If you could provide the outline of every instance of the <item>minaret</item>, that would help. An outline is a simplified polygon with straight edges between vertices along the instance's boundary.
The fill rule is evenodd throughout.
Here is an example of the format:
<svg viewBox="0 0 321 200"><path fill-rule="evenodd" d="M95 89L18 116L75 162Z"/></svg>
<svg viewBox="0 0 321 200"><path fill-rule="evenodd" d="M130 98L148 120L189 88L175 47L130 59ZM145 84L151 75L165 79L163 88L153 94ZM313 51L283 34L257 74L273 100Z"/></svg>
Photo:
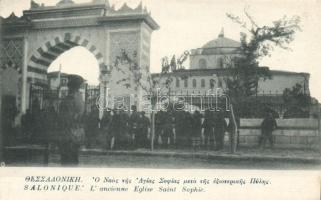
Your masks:
<svg viewBox="0 0 321 200"><path fill-rule="evenodd" d="M219 33L218 37L224 37L224 27L222 27L220 34Z"/></svg>

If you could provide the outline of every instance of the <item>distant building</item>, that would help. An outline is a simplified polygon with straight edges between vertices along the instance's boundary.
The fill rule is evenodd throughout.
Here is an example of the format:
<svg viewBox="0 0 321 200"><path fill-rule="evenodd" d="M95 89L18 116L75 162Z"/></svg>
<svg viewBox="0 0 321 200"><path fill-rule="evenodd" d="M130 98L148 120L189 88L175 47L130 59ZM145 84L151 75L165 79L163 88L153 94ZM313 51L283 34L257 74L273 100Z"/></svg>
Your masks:
<svg viewBox="0 0 321 200"><path fill-rule="evenodd" d="M48 73L47 77L49 89L52 90L59 90L59 98L63 98L67 96L68 94L68 76L72 74L69 74L56 71L54 72L52 72ZM83 100L85 100L85 98L86 82L84 78L84 82L81 86L79 91L83 94Z"/></svg>
<svg viewBox="0 0 321 200"><path fill-rule="evenodd" d="M55 94L51 96L52 101L53 100L58 98L59 99L66 97L68 94L68 76L71 75L75 75L73 74L69 74L56 71L48 73L47 77L50 94ZM83 100L85 103L86 108L85 109L86 112L90 112L92 108L92 106L96 106L97 100L99 96L100 92L100 87L98 86L92 85L88 85L85 79L84 78L84 82L79 90L82 94L83 98Z"/></svg>
<svg viewBox="0 0 321 200"><path fill-rule="evenodd" d="M224 36L224 32L222 31L217 38L208 42L201 47L190 51L190 69L182 69L176 70L166 75L167 76L171 76L173 79L170 86L170 94L173 95L183 96L194 95L204 95L208 94L209 90L223 92L226 88L225 78L231 75L231 68L233 68L233 58L240 56L240 43ZM301 73L276 70L270 70L273 78L264 80L264 79L259 80L259 87L256 95L261 101L268 102L274 106L273 108L281 117L285 111L282 106L283 102L282 96L283 92L286 88L291 88L297 84L302 85L305 94L309 94L309 81L310 75L307 73ZM159 77L164 76L158 73L152 75L153 79L159 79ZM163 77L161 80L166 81Z"/></svg>
<svg viewBox="0 0 321 200"><path fill-rule="evenodd" d="M228 63L234 58L240 55L240 50L239 52L240 44L240 43L231 39L227 38L225 38L224 33L225 32L221 32L217 38L208 42L200 48L194 49L191 50L190 59L190 69L219 69L226 68Z"/></svg>

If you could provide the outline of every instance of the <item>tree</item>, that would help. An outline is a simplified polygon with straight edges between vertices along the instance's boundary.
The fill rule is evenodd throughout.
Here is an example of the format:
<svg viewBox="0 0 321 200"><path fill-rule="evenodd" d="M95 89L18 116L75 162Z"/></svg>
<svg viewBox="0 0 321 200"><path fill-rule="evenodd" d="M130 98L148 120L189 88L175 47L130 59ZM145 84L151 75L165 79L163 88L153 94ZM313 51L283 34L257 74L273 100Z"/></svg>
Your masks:
<svg viewBox="0 0 321 200"><path fill-rule="evenodd" d="M232 74L228 77L225 80L227 87L227 93L230 98L232 106L237 115L241 115L241 109L248 98L258 93L258 83L260 79L266 79L272 77L268 68L259 67L259 60L266 56L270 56L275 47L277 47L288 50L291 49L287 46L294 40L295 33L301 30L299 25L301 17L295 16L289 18L286 16L280 19L273 21L271 25L259 25L249 13L247 8L244 8L245 20L232 14L227 14L227 17L239 25L246 32L241 32L240 41L241 41L240 56L233 59L233 68L230 64ZM234 129L234 137L237 132L237 128ZM234 150L235 152L236 145L234 143ZM232 114L234 119L235 117L234 112Z"/></svg>
<svg viewBox="0 0 321 200"><path fill-rule="evenodd" d="M117 85L121 85L127 89L132 89L135 91L142 90L148 97L151 107L151 149L154 150L154 144L153 144L155 133L155 113L157 101L157 98L159 94L159 89L166 89L165 93L170 97L170 86L173 80L172 75L171 77L170 72L179 69L184 69L183 64L188 55L185 51L180 58L176 60L174 54L169 64L167 56L162 58L162 70L160 74L157 78L152 78L152 77L149 71L149 66L139 66L137 58L137 52L135 52L131 55L124 49L122 49L120 55L116 57L116 58L113 64L110 68L110 74L113 70L120 72L122 75L116 83Z"/></svg>
<svg viewBox="0 0 321 200"><path fill-rule="evenodd" d="M283 99L285 106L286 104L287 111L285 114L285 118L294 117L309 117L309 113L305 110L310 106L311 102L311 98L309 94L305 93L303 86L301 84L297 83L296 85L291 88L286 88L283 92Z"/></svg>

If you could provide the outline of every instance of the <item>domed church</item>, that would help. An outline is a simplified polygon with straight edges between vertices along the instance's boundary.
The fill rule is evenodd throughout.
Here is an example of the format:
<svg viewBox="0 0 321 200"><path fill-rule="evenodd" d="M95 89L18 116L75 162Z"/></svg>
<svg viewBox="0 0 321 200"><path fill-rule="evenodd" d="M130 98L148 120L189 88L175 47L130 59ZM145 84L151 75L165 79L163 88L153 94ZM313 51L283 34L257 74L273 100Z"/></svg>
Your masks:
<svg viewBox="0 0 321 200"><path fill-rule="evenodd" d="M190 68L193 69L217 69L226 68L226 66L227 62L231 61L233 57L235 57L239 55L239 53L240 43L231 39L224 37L224 30L222 30L217 39L212 40L208 42L200 48L194 49L191 50L190 59Z"/></svg>
<svg viewBox="0 0 321 200"><path fill-rule="evenodd" d="M226 77L230 76L231 65L233 68L233 63L232 61L234 57L240 56L240 42L227 38L223 30L219 33L218 37L206 43L199 48L193 49L189 51L190 69L176 69L166 75L171 76L173 79L170 86L170 95L175 96L208 95L210 90L215 91L227 89L224 81ZM301 85L304 94L310 94L309 87L309 81L310 75L307 73L301 73L277 70L270 70L272 76L271 79L263 79L259 80L259 86L256 97L260 97L261 101L268 102L279 115L281 118L284 113L283 91L288 88L291 89L297 84ZM162 82L161 73L152 74L153 79L158 79Z"/></svg>

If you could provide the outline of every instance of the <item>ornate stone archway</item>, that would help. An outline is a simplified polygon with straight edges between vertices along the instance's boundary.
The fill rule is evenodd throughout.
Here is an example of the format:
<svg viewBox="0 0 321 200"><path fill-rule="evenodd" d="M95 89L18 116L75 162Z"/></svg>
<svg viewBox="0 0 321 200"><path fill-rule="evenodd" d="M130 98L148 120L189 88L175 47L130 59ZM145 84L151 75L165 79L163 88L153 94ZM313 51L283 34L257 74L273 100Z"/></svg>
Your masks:
<svg viewBox="0 0 321 200"><path fill-rule="evenodd" d="M142 66L149 66L150 52L150 45L151 35L153 31L159 28L157 24L152 18L147 10L140 4L135 8L130 8L125 4L117 10L105 0L94 0L90 3L77 4L70 1L61 0L54 6L49 6L39 5L32 1L30 9L23 12L23 16L17 17L14 13L2 20L3 34L0 41L7 44L20 44L15 48L5 47L0 53L1 60L8 60L8 51L15 55L14 63L21 71L21 83L19 105L19 109L23 114L28 106L26 102L27 97L28 83L42 82L46 82L47 67L62 53L76 46L82 46L89 50L95 57L99 63L100 71L100 80L101 84L109 84L110 89L109 93L126 93L126 90L121 90L108 81L116 76L112 74L108 73L108 66L112 66L115 59L122 49L128 49L129 52L137 52L138 64ZM21 54L15 52L16 48Z"/></svg>
<svg viewBox="0 0 321 200"><path fill-rule="evenodd" d="M41 75L47 75L47 70L50 65L58 56L74 47L79 46L84 47L96 57L99 66L102 71L106 65L104 62L103 55L97 48L97 47L88 40L79 36L75 36L71 33L64 33L63 37L59 36L51 38L51 40L47 41L40 47L33 51L28 62L27 66L28 78L30 82L42 81L41 77L42 79L46 77ZM39 76L34 76L36 74Z"/></svg>

